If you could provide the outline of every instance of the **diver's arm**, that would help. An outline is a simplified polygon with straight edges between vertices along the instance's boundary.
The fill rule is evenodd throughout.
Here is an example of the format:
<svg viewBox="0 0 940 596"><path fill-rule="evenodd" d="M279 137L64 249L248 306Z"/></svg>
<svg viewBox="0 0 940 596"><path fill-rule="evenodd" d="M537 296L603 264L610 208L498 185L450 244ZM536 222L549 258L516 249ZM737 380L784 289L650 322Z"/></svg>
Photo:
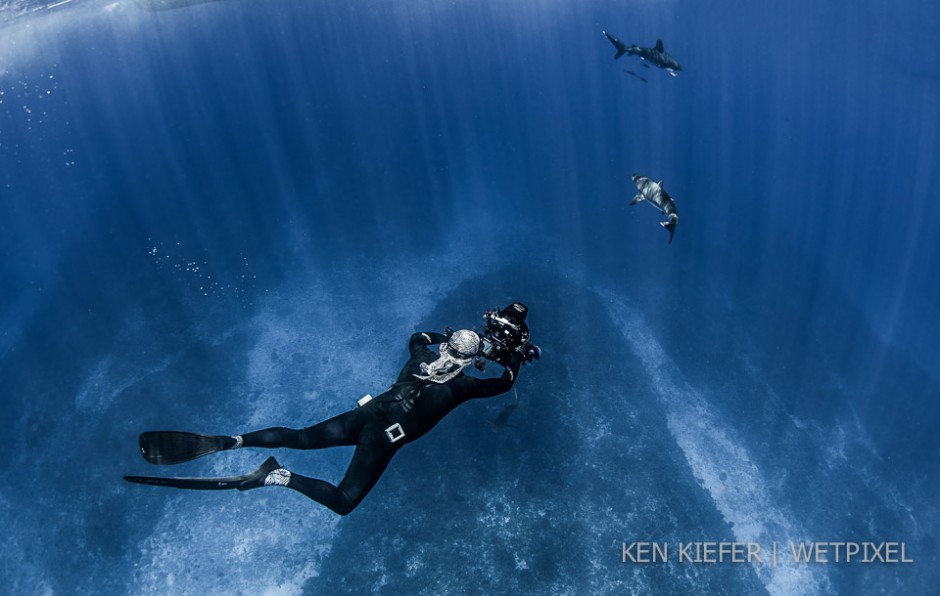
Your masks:
<svg viewBox="0 0 940 596"><path fill-rule="evenodd" d="M447 337L442 334L433 332L419 332L413 334L409 341L409 351L412 356L421 351L426 351L430 345L435 344L447 343Z"/></svg>
<svg viewBox="0 0 940 596"><path fill-rule="evenodd" d="M522 355L515 351L508 365L501 376L497 378L481 379L473 377L463 377L470 385L467 392L472 398L484 398L493 397L509 391L512 387L516 379L523 360Z"/></svg>

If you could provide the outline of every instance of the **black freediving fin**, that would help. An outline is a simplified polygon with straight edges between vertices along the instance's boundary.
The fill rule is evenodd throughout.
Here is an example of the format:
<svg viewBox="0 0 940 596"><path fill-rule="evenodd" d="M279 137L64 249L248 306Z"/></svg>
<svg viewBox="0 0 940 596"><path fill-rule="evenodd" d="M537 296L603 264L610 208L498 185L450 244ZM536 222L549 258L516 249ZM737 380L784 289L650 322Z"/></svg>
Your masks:
<svg viewBox="0 0 940 596"><path fill-rule="evenodd" d="M224 490L237 488L246 478L242 476L237 477L215 478L177 478L155 477L133 476L124 476L124 480L134 483L149 485L170 487L184 489L211 490Z"/></svg>
<svg viewBox="0 0 940 596"><path fill-rule="evenodd" d="M209 436L192 433L175 431L149 431L141 434L139 438L139 444L142 455L149 463L167 465L185 462L232 447L236 444L232 437L220 436Z"/></svg>
<svg viewBox="0 0 940 596"><path fill-rule="evenodd" d="M222 490L237 489L242 491L260 487L264 485L264 480L270 472L281 467L274 457L269 457L258 469L251 473L242 476L209 478L193 478L185 477L179 478L132 476L124 476L125 480L133 483L157 486L162 486L183 489L206 490Z"/></svg>

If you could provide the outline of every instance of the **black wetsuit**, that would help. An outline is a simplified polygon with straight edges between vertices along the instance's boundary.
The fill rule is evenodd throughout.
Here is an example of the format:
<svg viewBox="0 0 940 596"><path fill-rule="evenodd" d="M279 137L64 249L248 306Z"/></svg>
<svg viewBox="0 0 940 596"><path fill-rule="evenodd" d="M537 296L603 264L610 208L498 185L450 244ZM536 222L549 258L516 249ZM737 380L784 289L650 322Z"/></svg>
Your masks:
<svg viewBox="0 0 940 596"><path fill-rule="evenodd" d="M436 333L416 333L410 338L409 347L411 356L399 375L397 382L386 391L363 406L301 430L278 427L258 431L243 435L244 446L304 449L317 449L340 446L356 446L353 458L342 481L336 486L322 480L305 477L292 472L287 486L302 493L341 515L349 514L375 485L395 454L402 446L423 436L453 410L469 399L491 397L504 393L512 387L520 367L521 357L516 355L499 378L479 379L462 373L445 383L435 383L415 378L415 373L421 373L420 364L433 362L439 356L427 346L447 342L447 337ZM401 432L405 433L397 441L391 441Z"/></svg>

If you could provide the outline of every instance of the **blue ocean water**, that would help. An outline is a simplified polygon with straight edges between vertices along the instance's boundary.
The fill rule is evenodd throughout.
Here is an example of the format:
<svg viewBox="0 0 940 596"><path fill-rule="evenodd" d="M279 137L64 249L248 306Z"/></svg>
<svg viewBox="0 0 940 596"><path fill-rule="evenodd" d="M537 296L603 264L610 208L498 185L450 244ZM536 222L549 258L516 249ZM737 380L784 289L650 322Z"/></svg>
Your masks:
<svg viewBox="0 0 940 596"><path fill-rule="evenodd" d="M932 593L940 583L938 531L940 384L940 247L935 237L940 151L940 7L928 2L741 3L668 0L619 3L594 1L220 2L75 0L63 3L0 2L0 391L2 444L0 590L5 593L429 593L666 593L785 594ZM137 433L161 428L232 434L277 425L302 427L349 409L362 394L380 392L398 373L412 331L479 326L483 310L517 300L529 304L531 330L545 357L522 371L515 394L463 405L427 436L403 450L359 509L342 519L290 490L194 493L128 485L122 475L155 473L137 454ZM624 563L624 542L780 544L819 542L902 542L912 563L685 563ZM680 222L671 245L652 208L629 205L636 171L662 181L679 206ZM684 67L675 78L628 55L616 61L602 30L645 47L659 39ZM276 452L288 469L335 481L342 477L350 451ZM179 475L224 476L251 470L268 454L246 449L179 465ZM494 429L493 420L518 397L510 427Z"/></svg>

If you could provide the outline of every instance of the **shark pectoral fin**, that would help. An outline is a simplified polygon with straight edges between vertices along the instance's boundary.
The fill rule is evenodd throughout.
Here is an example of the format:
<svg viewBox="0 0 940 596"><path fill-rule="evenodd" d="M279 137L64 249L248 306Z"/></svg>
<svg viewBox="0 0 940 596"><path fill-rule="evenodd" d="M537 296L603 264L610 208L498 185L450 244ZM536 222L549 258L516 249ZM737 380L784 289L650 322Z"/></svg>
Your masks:
<svg viewBox="0 0 940 596"><path fill-rule="evenodd" d="M618 59L622 57L622 55L627 51L623 49L619 49L616 53L614 57L616 59Z"/></svg>
<svg viewBox="0 0 940 596"><path fill-rule="evenodd" d="M630 204L631 206L636 204L644 200L645 200L643 196L639 194L632 199L632 200Z"/></svg>
<svg viewBox="0 0 940 596"><path fill-rule="evenodd" d="M677 77L677 73L672 69L667 69L670 75L674 77Z"/></svg>

